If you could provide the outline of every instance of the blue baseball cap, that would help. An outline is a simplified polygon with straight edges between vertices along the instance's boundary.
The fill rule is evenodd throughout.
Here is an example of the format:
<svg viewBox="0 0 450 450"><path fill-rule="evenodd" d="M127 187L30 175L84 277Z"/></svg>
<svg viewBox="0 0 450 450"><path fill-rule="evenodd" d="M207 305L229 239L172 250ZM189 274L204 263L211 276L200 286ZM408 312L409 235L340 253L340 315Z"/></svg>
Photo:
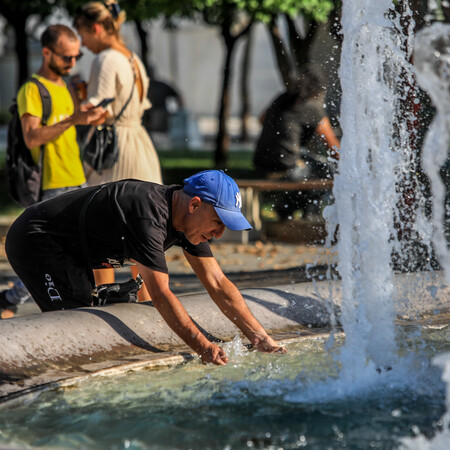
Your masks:
<svg viewBox="0 0 450 450"><path fill-rule="evenodd" d="M238 187L234 180L222 171L216 170L207 170L198 173L184 180L185 184L183 190L186 194L193 196L197 196L204 201L213 205L216 212L223 223L227 228L236 231L253 229L241 211L242 204L241 195Z"/></svg>

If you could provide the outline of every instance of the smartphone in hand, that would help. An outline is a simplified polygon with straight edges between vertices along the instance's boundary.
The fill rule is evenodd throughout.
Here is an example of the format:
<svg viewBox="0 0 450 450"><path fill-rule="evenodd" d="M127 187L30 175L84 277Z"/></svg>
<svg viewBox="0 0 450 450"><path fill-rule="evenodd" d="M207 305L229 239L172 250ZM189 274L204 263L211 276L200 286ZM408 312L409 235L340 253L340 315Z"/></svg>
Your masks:
<svg viewBox="0 0 450 450"><path fill-rule="evenodd" d="M114 98L104 98L99 104L95 106L95 108L99 107L103 107L104 108L108 105L113 101L116 99Z"/></svg>

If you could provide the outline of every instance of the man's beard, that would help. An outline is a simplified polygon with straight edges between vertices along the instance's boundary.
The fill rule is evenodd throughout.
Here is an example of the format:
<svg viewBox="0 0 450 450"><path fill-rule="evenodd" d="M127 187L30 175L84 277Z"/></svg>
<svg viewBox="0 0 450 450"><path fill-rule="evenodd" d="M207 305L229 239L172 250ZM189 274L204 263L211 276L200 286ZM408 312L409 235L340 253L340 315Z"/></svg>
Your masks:
<svg viewBox="0 0 450 450"><path fill-rule="evenodd" d="M71 67L69 68L62 68L58 66L51 60L49 63L49 68L56 74L62 77L68 75L71 69Z"/></svg>

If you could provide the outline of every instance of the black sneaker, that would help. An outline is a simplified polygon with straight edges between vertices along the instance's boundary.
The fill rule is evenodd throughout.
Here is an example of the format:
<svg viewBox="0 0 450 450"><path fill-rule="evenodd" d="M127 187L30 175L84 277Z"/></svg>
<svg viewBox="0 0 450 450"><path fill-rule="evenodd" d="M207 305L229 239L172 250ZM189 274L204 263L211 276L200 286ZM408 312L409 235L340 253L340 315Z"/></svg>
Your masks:
<svg viewBox="0 0 450 450"><path fill-rule="evenodd" d="M14 313L14 315L17 311L17 307L16 305L9 302L6 298L6 294L7 290L5 290L0 292L0 313L4 311L4 310L8 310Z"/></svg>
<svg viewBox="0 0 450 450"><path fill-rule="evenodd" d="M119 283L104 284L96 287L94 295L94 299L93 306L103 306L112 303L137 303L137 294L143 283L143 279L139 273L137 278L128 280L127 282Z"/></svg>

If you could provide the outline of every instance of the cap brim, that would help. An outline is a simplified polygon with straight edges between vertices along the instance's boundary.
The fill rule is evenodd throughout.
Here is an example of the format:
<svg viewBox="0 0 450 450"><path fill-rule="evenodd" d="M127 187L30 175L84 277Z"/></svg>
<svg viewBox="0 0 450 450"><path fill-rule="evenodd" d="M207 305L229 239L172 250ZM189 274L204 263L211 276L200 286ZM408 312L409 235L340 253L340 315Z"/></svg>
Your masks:
<svg viewBox="0 0 450 450"><path fill-rule="evenodd" d="M236 211L232 211L218 207L214 206L214 208L219 217L226 227L234 231L251 230L252 227L245 217L241 212Z"/></svg>

